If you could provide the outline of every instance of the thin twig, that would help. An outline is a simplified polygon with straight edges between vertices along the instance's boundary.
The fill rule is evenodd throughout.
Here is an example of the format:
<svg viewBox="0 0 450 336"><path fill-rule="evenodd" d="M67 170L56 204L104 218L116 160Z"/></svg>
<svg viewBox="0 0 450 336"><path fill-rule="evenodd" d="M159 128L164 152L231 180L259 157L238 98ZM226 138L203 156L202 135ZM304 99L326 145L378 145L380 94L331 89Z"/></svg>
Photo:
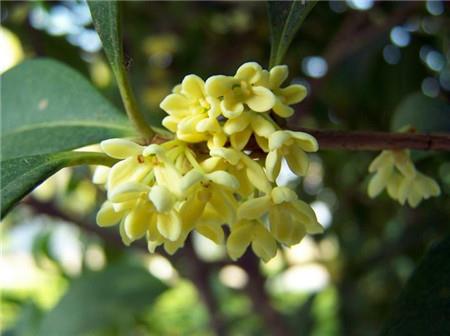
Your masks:
<svg viewBox="0 0 450 336"><path fill-rule="evenodd" d="M450 151L450 134L425 134L403 133L396 133L364 131L349 131L321 130L301 128L295 128L296 131L302 131L311 134L318 140L320 149L336 149L349 150L380 151L386 149L406 149L425 150Z"/></svg>

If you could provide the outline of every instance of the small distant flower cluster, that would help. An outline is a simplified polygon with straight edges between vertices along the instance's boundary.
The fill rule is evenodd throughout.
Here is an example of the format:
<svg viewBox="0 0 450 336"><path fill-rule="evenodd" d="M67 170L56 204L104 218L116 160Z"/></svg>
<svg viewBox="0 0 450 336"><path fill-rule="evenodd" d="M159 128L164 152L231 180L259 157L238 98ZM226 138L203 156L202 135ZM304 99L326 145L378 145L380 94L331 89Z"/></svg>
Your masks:
<svg viewBox="0 0 450 336"><path fill-rule="evenodd" d="M373 198L380 194L385 188L388 192L389 196L403 205L407 201L411 207L416 207L423 199L427 199L431 197L440 195L440 189L435 180L417 171L413 163L407 150L384 150L380 155L376 157L369 167L369 172L375 173L371 179L368 186L368 195Z"/></svg>
<svg viewBox="0 0 450 336"><path fill-rule="evenodd" d="M323 230L310 206L299 199L296 193L287 187L277 186L275 182L280 172L281 161L285 159L292 171L301 176L306 174L309 161L306 153L318 151L317 139L307 133L281 130L271 118L270 113L286 118L293 114L292 104L300 102L306 96L306 89L300 85L281 86L288 74L287 66L276 66L269 71L262 69L258 63L250 62L242 65L233 76L212 76L205 82L197 75L188 75L159 106L169 114L163 121L163 125L175 134L173 139L163 143L143 146L127 139L112 139L101 142L101 149L110 157L121 160L111 168L99 168L94 175L94 182L104 184L107 191L107 200L98 212L97 221L100 226L108 226L120 223L120 232L123 240L126 244L145 236L151 253L161 244L171 254L183 246L189 234L193 230L219 244L226 242L227 252L233 260L239 258L250 245L256 255L266 262L276 255L277 243L290 246L301 241L306 233L319 233ZM253 150L245 149L252 136L255 140ZM225 235L224 226L228 227L229 234Z"/></svg>

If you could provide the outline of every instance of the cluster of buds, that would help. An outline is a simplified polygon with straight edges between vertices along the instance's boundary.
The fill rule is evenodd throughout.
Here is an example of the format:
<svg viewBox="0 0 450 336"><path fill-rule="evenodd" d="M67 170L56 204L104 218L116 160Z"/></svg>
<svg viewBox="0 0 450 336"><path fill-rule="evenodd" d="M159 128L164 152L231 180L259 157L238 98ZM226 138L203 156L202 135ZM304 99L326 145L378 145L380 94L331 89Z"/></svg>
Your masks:
<svg viewBox="0 0 450 336"><path fill-rule="evenodd" d="M435 180L417 171L410 157L409 151L405 150L384 150L380 155L376 157L369 167L369 172L374 173L368 185L368 195L373 198L380 194L385 188L389 196L403 205L407 201L411 207L416 207L423 199L427 199L431 197L440 195L440 189Z"/></svg>
<svg viewBox="0 0 450 336"><path fill-rule="evenodd" d="M306 153L318 151L317 139L307 133L281 130L271 117L270 112L286 119L293 114L292 104L300 102L306 96L306 88L300 85L281 86L288 74L287 66L276 66L269 71L262 69L258 63L250 62L241 66L234 76L212 76L206 82L196 75L186 76L161 103L161 108L169 114L163 121L163 125L175 134L173 138L161 144L141 145L126 139L112 139L101 142L101 148L106 154L121 161L110 168L99 168L94 175L94 182L104 184L107 191L107 199L97 214L97 222L101 227L120 223L120 231L123 241L127 244L145 236L151 253L161 244L170 255L184 245L186 239L193 230L219 244L226 244L229 256L234 260L240 257L250 245L256 255L266 262L276 255L278 243L288 246L299 243L306 234L323 232L313 210L308 204L300 200L295 192L287 187L277 186L276 181L279 174L282 160L286 160L291 170L301 177L306 174L309 161ZM247 145L253 136L255 145L250 150ZM228 227L226 235L223 227Z"/></svg>

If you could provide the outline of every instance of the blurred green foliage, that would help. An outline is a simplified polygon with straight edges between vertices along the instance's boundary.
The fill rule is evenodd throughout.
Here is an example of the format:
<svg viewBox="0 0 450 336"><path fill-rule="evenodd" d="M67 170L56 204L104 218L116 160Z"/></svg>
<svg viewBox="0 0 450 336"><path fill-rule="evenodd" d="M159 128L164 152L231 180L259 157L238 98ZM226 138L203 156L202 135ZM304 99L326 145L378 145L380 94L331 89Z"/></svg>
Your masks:
<svg viewBox="0 0 450 336"><path fill-rule="evenodd" d="M325 234L311 239L311 249L294 253L285 249L268 266L250 267L245 262L238 264L248 276L242 285L232 284L223 267L231 261L219 257L212 261L204 261L198 251L177 253L170 261L175 268L169 275L157 271L158 259L151 259L142 245L124 249L115 230L97 230L93 223L96 209L103 200L102 193L78 189L91 175L88 169L73 169L68 184L61 185L56 178L48 182L58 185L52 199L39 199L17 208L2 223L2 242L6 257L17 253L17 242L31 236L32 245L18 250L35 256L34 267L53 278L36 281L40 288L3 289L1 324L5 335L177 335L259 335L280 332L274 321L284 324L292 334L319 335L378 335L385 321L405 321L400 315L412 306L404 303L413 297L418 316L430 316L420 310L425 299L432 305L432 282L445 292L448 288L448 243L433 249L416 272L396 306L397 298L425 251L449 232L450 158L447 153L434 153L423 157L417 164L420 170L435 177L442 189L442 196L425 202L416 209L401 207L384 195L373 201L366 196L367 168L375 153L363 152L323 151L314 157L311 174L302 180L293 182L304 199L325 206L331 217ZM315 6L293 41L284 62L290 66L291 80L308 85L310 93L306 101L300 105L288 125L347 130L395 130L408 123L420 131L449 132L449 7L443 3L441 12L428 2L378 2L366 10L359 10L349 2L322 2ZM262 2L127 2L123 4L123 27L126 62L139 103L153 124L163 116L157 104L186 74L195 73L203 77L218 73L231 74L242 63L251 59L267 66L270 52L267 6ZM87 6L81 2L39 2L2 2L2 25L18 37L27 58L51 57L72 67L84 75L121 111L122 105L104 56L89 33L93 28L89 20L82 21ZM63 222L53 220L62 214L64 222L79 224L70 237L78 242L81 255L66 263L61 253L69 244L63 235L64 244L56 244ZM44 19L69 11L79 20L78 28L55 33ZM299 290L295 285L324 281L316 273L300 273L290 278L288 273L310 265L317 266L327 274L323 285ZM391 30L400 26L410 39L406 46L398 46ZM310 69L315 56L322 56L328 67L321 76ZM394 329L394 335L421 335L421 329ZM438 52L444 64L433 62L430 51ZM449 310L447 296L442 296L441 313ZM71 210L67 203L80 204L79 212ZM29 276L18 274L18 282ZM43 301L42 293L53 299ZM82 260L75 269L73 260ZM77 190L81 196L70 198ZM281 291L273 284L281 282ZM160 277L165 284L146 271ZM424 319L419 323L434 323Z"/></svg>

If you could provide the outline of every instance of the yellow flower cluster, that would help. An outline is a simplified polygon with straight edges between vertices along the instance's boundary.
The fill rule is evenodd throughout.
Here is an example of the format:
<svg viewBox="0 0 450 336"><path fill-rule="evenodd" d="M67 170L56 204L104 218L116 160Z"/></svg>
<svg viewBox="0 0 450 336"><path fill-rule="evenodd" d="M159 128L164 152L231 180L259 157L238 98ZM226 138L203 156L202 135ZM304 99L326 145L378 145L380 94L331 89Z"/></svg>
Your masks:
<svg viewBox="0 0 450 336"><path fill-rule="evenodd" d="M143 146L127 139L112 139L101 142L101 149L109 156L121 160L111 168L98 170L94 177L94 182L106 184L107 200L98 212L97 221L100 226L107 226L119 223L123 241L128 244L135 240L145 236L150 252L162 244L168 253L173 253L183 245L190 232L194 230L218 244L226 243L228 253L233 260L239 258L251 244L254 253L266 262L276 255L277 243L290 246L301 241L306 233L323 232L311 207L299 199L294 191L286 187L279 187L275 184L283 158L297 175L305 175L308 168L307 152L318 151L318 144L314 137L306 133L281 130L270 117L271 112L283 117L290 117L294 110L289 106L302 100L307 93L302 85L281 86L288 74L287 66L277 66L268 71L256 63L252 62L241 66L234 76L212 76L206 82L195 75L188 75L159 106L169 114L163 121L163 125L175 134L174 139L163 143ZM253 135L259 148L243 150ZM230 233L226 236L224 230L225 225Z"/></svg>
<svg viewBox="0 0 450 336"><path fill-rule="evenodd" d="M375 173L371 179L368 186L368 195L373 198L380 194L385 188L388 192L389 196L403 205L407 201L411 207L416 207L423 199L427 199L431 197L440 195L440 189L438 184L431 178L417 171L413 163L407 150L384 150L380 155L376 157L369 167L369 172Z"/></svg>

